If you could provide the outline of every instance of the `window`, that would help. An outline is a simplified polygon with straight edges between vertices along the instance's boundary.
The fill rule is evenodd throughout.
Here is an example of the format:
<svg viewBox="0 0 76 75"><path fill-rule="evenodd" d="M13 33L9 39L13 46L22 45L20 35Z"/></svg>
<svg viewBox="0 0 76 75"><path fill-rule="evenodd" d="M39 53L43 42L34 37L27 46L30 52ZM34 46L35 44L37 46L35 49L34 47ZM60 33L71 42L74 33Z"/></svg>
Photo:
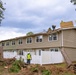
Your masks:
<svg viewBox="0 0 76 75"><path fill-rule="evenodd" d="M19 39L19 44L22 44L22 39Z"/></svg>
<svg viewBox="0 0 76 75"><path fill-rule="evenodd" d="M2 43L2 46L6 45L4 44L6 43Z"/></svg>
<svg viewBox="0 0 76 75"><path fill-rule="evenodd" d="M49 50L52 52L58 52L60 50L57 48L53 48Z"/></svg>
<svg viewBox="0 0 76 75"><path fill-rule="evenodd" d="M57 40L57 35L55 34L51 35L53 36L53 40Z"/></svg>
<svg viewBox="0 0 76 75"><path fill-rule="evenodd" d="M30 37L27 38L27 43L32 43L32 38Z"/></svg>
<svg viewBox="0 0 76 75"><path fill-rule="evenodd" d="M36 42L42 42L42 37L43 39L42 35L36 37Z"/></svg>
<svg viewBox="0 0 76 75"><path fill-rule="evenodd" d="M55 50L53 49L51 49L51 52Z"/></svg>
<svg viewBox="0 0 76 75"><path fill-rule="evenodd" d="M55 48L55 52L58 52L59 51L58 48Z"/></svg>
<svg viewBox="0 0 76 75"><path fill-rule="evenodd" d="M49 36L49 41L52 40L52 35Z"/></svg>
<svg viewBox="0 0 76 75"><path fill-rule="evenodd" d="M12 41L12 45L15 45L15 41Z"/></svg>
<svg viewBox="0 0 76 75"><path fill-rule="evenodd" d="M41 54L41 50L39 50L39 57Z"/></svg>
<svg viewBox="0 0 76 75"><path fill-rule="evenodd" d="M19 50L18 53L18 55L23 55L23 50Z"/></svg>
<svg viewBox="0 0 76 75"><path fill-rule="evenodd" d="M52 34L50 35L49 36L49 41L57 40L57 34Z"/></svg>
<svg viewBox="0 0 76 75"><path fill-rule="evenodd" d="M6 42L6 46L9 46L9 42Z"/></svg>

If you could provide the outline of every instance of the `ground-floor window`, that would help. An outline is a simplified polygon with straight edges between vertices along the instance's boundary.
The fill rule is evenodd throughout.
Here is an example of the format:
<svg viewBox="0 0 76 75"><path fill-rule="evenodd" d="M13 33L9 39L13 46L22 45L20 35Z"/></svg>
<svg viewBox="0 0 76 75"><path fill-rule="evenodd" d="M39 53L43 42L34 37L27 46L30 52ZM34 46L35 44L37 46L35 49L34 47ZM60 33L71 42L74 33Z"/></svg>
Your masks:
<svg viewBox="0 0 76 75"><path fill-rule="evenodd" d="M36 50L30 50L32 49L28 50L25 50L26 53L30 52L32 55L36 55Z"/></svg>
<svg viewBox="0 0 76 75"><path fill-rule="evenodd" d="M41 56L41 50L39 50L39 56Z"/></svg>
<svg viewBox="0 0 76 75"><path fill-rule="evenodd" d="M23 55L23 50L18 50L17 54L18 52L18 55Z"/></svg>
<svg viewBox="0 0 76 75"><path fill-rule="evenodd" d="M53 52L59 52L59 48L51 48L50 51Z"/></svg>

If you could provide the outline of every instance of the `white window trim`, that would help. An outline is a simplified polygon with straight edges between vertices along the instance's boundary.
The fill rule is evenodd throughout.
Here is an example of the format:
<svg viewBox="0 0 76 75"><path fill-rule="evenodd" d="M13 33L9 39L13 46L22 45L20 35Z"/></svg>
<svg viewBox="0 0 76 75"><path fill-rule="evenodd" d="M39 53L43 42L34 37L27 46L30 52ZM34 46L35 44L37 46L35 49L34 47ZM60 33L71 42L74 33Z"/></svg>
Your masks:
<svg viewBox="0 0 76 75"><path fill-rule="evenodd" d="M33 43L33 38L31 37L27 37L30 38L32 39L32 42L31 43L27 43L27 38L26 39L26 44L32 44Z"/></svg>
<svg viewBox="0 0 76 75"><path fill-rule="evenodd" d="M6 43L6 46L8 46L10 45L10 42L8 40ZM8 45L7 44L8 42Z"/></svg>
<svg viewBox="0 0 76 75"><path fill-rule="evenodd" d="M17 55L23 56L24 55L24 51L22 50L18 50ZM22 54L18 53L22 51Z"/></svg>
<svg viewBox="0 0 76 75"><path fill-rule="evenodd" d="M58 48L51 48L49 49L52 53L51 49L54 49L53 53L54 51L55 53L55 49L58 49L58 52L60 52L60 49Z"/></svg>
<svg viewBox="0 0 76 75"><path fill-rule="evenodd" d="M2 41L1 46L5 46L5 42L3 42Z"/></svg>
<svg viewBox="0 0 76 75"><path fill-rule="evenodd" d="M36 35L35 38L35 43L42 43L43 41L43 35L38 35L38 36L42 36L42 42L37 42L36 40L37 36Z"/></svg>
<svg viewBox="0 0 76 75"><path fill-rule="evenodd" d="M57 38L57 40L49 40L49 37L51 34L48 36L48 41L50 42L54 41L58 41L58 34L56 34Z"/></svg>
<svg viewBox="0 0 76 75"><path fill-rule="evenodd" d="M17 43L15 42L17 41L13 40L11 41L11 45L15 46L14 45ZM13 44L14 42L15 44Z"/></svg>
<svg viewBox="0 0 76 75"><path fill-rule="evenodd" d="M23 39L22 39L18 39L18 43L20 46L22 44L23 44ZM19 42L19 40L20 40L20 45ZM21 42L22 42L22 43L21 43Z"/></svg>

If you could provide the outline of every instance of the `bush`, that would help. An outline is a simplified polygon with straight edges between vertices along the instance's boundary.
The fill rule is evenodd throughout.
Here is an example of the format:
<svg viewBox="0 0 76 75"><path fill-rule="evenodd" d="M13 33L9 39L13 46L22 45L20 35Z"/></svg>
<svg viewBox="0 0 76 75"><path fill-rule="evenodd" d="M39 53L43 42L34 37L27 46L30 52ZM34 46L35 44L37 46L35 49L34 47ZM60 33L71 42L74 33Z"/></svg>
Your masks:
<svg viewBox="0 0 76 75"><path fill-rule="evenodd" d="M35 67L30 70L33 72L38 72L38 68L36 67Z"/></svg>
<svg viewBox="0 0 76 75"><path fill-rule="evenodd" d="M48 70L43 70L42 75L51 75L51 72Z"/></svg>
<svg viewBox="0 0 76 75"><path fill-rule="evenodd" d="M12 65L9 70L11 72L19 72L21 69L21 64L20 66L21 61L20 60L16 60Z"/></svg>

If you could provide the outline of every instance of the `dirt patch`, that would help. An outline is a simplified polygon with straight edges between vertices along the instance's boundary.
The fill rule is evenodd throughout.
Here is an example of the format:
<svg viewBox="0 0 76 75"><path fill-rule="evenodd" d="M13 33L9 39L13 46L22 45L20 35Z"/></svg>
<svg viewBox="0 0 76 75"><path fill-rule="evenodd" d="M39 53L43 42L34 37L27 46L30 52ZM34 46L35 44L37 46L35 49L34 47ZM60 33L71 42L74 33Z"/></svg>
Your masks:
<svg viewBox="0 0 76 75"><path fill-rule="evenodd" d="M6 67L7 67L6 69L4 65L0 66L0 75L71 75L76 75L76 74L74 74L74 71L72 70L67 69L65 64L61 64L51 65L41 65L43 66L39 65L30 64L32 65L26 65L23 67L21 67L21 70L17 73L9 72L9 68L12 66L12 62L14 62L14 59L11 60L11 59L6 60L8 59L4 60L8 62L7 63Z"/></svg>

